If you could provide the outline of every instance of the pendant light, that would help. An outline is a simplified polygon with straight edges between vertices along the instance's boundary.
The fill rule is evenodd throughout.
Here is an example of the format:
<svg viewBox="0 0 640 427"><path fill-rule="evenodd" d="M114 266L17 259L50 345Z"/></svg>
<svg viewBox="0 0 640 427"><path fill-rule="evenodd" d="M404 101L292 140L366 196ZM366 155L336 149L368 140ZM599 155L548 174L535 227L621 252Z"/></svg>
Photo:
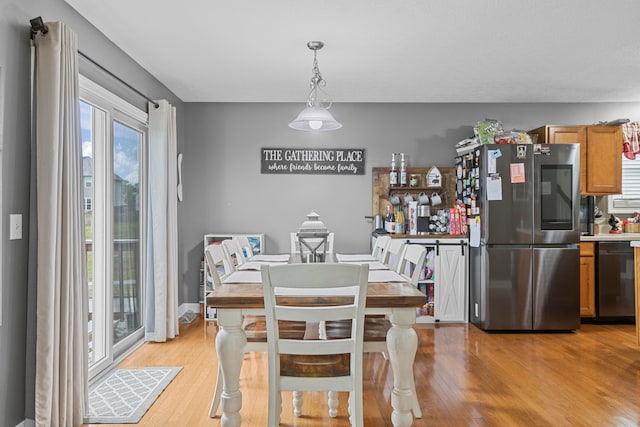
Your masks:
<svg viewBox="0 0 640 427"><path fill-rule="evenodd" d="M323 88L326 86L326 81L322 78L317 61L317 51L323 47L324 43L320 41L311 41L307 43L307 47L314 52L314 58L312 71L313 75L310 82L311 89L308 96L307 103L307 107L297 116L295 120L289 123L289 127L293 129L307 131L322 131L335 130L341 128L342 124L336 121L328 110L332 104L331 98Z"/></svg>

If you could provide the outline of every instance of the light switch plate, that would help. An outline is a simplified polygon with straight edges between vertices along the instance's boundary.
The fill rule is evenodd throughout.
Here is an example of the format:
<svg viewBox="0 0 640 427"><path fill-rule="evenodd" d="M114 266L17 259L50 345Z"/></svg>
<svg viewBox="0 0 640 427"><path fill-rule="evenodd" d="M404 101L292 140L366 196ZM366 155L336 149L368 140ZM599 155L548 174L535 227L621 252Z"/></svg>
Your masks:
<svg viewBox="0 0 640 427"><path fill-rule="evenodd" d="M22 214L10 214L10 234L9 239L12 240L22 239Z"/></svg>

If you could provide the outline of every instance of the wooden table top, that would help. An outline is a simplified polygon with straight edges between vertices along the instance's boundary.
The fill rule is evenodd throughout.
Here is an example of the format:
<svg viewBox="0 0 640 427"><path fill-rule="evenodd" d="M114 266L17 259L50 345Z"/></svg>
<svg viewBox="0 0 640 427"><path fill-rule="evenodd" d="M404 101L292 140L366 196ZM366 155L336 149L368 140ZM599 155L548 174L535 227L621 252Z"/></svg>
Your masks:
<svg viewBox="0 0 640 427"><path fill-rule="evenodd" d="M427 302L426 296L410 283L368 283L366 307L371 308L400 308L421 307ZM207 296L207 305L213 307L224 309L229 308L237 309L248 308L264 308L264 300L262 284L250 283L252 284L222 284ZM297 304L302 303L312 305L320 304L325 305L344 301L345 296L332 296L328 295L320 299L316 297L292 296L279 296L278 301L287 304L283 298L290 299Z"/></svg>

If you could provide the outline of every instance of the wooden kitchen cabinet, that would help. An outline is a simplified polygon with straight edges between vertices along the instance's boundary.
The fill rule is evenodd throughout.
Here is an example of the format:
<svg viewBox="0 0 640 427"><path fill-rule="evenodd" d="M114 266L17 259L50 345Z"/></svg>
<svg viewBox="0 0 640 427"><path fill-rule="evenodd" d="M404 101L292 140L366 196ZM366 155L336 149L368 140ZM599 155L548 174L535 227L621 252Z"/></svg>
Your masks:
<svg viewBox="0 0 640 427"><path fill-rule="evenodd" d="M580 242L580 317L595 317L595 242Z"/></svg>
<svg viewBox="0 0 640 427"><path fill-rule="evenodd" d="M589 125L569 126L556 126L548 125L532 130L531 134L538 134L538 143L579 143L581 152L580 159L580 194L602 195L609 194L620 194L622 190L622 131L620 126Z"/></svg>

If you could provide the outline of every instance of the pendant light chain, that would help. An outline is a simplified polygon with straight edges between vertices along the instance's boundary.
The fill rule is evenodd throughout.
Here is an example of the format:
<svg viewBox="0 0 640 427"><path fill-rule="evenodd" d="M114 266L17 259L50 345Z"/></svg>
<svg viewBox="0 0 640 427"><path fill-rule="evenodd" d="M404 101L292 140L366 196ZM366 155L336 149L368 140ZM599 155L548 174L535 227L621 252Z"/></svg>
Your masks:
<svg viewBox="0 0 640 427"><path fill-rule="evenodd" d="M326 82L323 78L319 69L317 58L317 50L314 50L314 56L312 72L313 74L310 83L311 90L308 97L307 104L309 107L316 106L320 106L326 109L330 108L332 104L332 100L328 93L322 89L326 86ZM324 99L318 99L318 91L320 91Z"/></svg>

